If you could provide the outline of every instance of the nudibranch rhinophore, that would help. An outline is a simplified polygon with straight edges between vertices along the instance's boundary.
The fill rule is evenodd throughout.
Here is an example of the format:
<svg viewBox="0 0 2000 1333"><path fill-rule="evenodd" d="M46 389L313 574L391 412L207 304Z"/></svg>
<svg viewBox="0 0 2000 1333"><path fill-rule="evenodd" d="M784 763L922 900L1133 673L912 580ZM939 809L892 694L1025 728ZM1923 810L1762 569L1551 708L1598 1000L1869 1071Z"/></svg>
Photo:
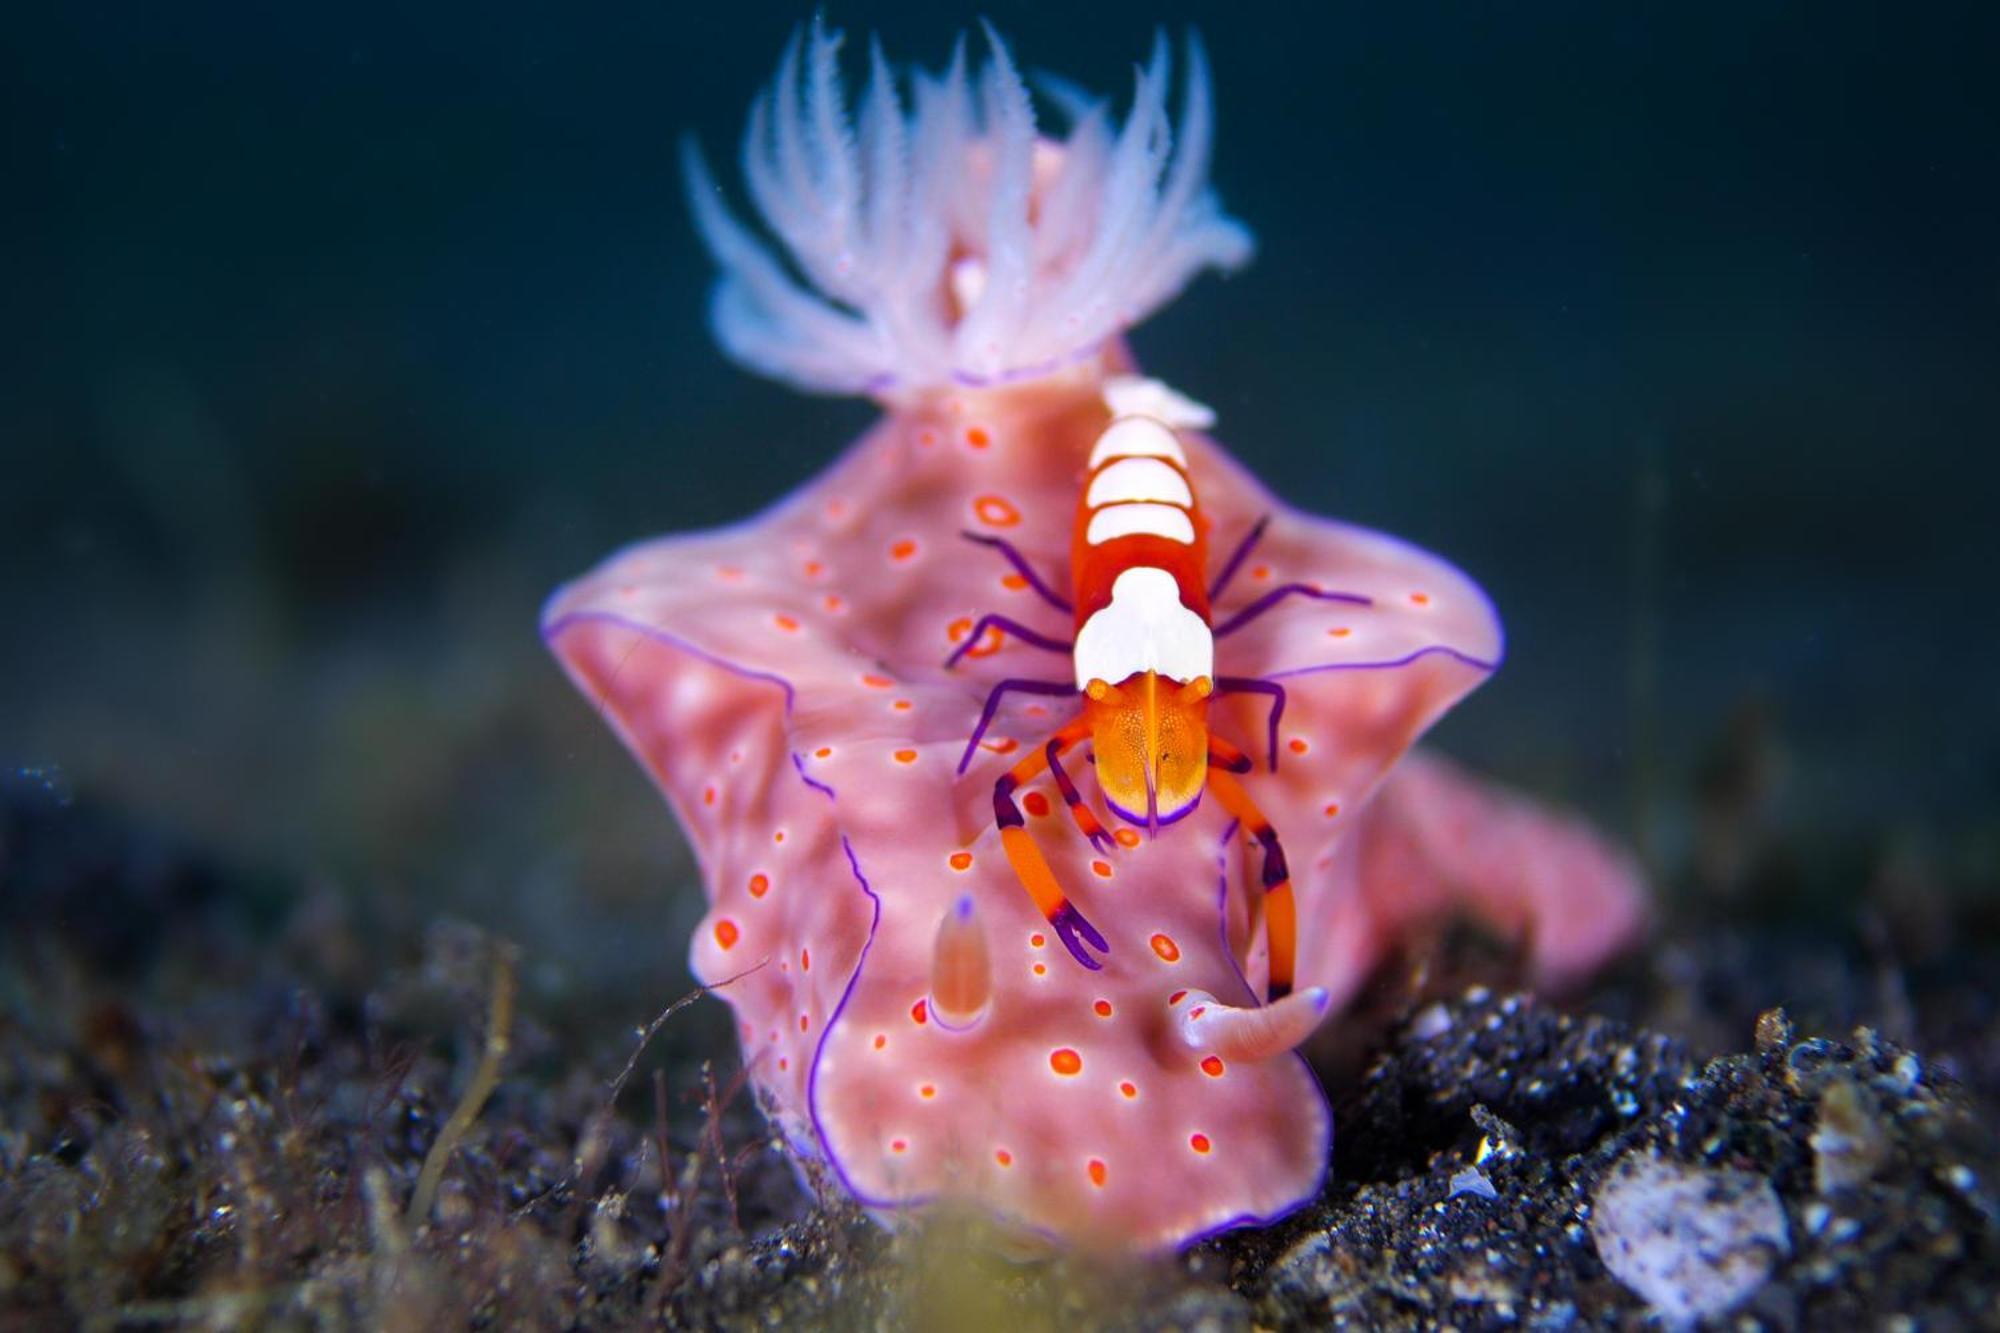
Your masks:
<svg viewBox="0 0 2000 1333"><path fill-rule="evenodd" d="M710 316L721 343L742 364L810 390L874 395L888 415L810 485L744 525L634 546L556 594L543 619L551 649L662 789L695 846L711 907L692 946L692 968L731 1005L760 1101L802 1161L823 1161L854 1196L885 1219L940 1196L974 1200L1032 1232L1090 1245L1152 1251L1278 1216L1315 1196L1329 1160L1331 1116L1295 1045L1419 919L1462 907L1527 940L1537 974L1554 983L1580 976L1634 936L1644 913L1633 867L1584 828L1419 756L1388 772L1418 735L1498 665L1501 627L1481 590L1447 562L1389 537L1290 510L1205 436L1187 399L1133 374L1119 336L1203 270L1244 263L1251 241L1208 188L1209 79L1192 42L1179 125L1169 125L1167 48L1158 42L1123 119L1065 85L1049 95L1070 128L1060 143L1040 136L1028 92L997 36L976 73L960 48L942 75L898 81L875 49L856 127L845 109L835 36L816 25L793 43L751 118L743 156L749 191L779 253L733 217L693 149L687 160L698 227L722 268ZM1055 731L1088 680L1041 691L995 691L1008 678L1066 672L1037 642L1111 669L1186 670L1280 686L1285 708L1274 727L1267 693L1216 694L1211 724L1256 744L1259 770L1240 779L1283 839L1297 904L1293 998L1268 1007L1267 858L1220 801L1174 800L1177 821L1148 838L1106 811L1094 768L1021 784L1014 815L1101 941L1082 966L1021 887L994 816L996 783ZM1071 647L1064 602L1080 483L1108 426L1136 414L1172 432L1174 475L1127 467L1115 483L1164 493L1085 497L1086 508L1144 501L1175 510L1106 521L1177 541L1180 481L1219 551L1259 538L1214 605L1206 649L1157 579L1130 583L1111 638Z"/></svg>

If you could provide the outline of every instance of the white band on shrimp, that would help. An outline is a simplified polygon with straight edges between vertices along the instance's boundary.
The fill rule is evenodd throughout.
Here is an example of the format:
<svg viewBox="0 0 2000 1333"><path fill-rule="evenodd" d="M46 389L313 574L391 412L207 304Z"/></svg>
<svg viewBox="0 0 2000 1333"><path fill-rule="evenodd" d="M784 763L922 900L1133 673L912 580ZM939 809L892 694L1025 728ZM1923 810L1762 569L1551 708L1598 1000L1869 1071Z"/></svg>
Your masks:
<svg viewBox="0 0 2000 1333"><path fill-rule="evenodd" d="M1091 518L1086 537L1088 545L1099 546L1121 537L1133 535L1157 536L1182 545L1191 545L1195 539L1192 522L1187 511L1170 505L1150 503L1112 505L1099 511Z"/></svg>
<svg viewBox="0 0 2000 1333"><path fill-rule="evenodd" d="M1155 419L1142 416L1131 416L1114 421L1099 437L1089 458L1088 467L1094 471L1108 460L1121 457L1153 457L1164 458L1185 469L1187 462L1185 452L1173 431Z"/></svg>
<svg viewBox="0 0 2000 1333"><path fill-rule="evenodd" d="M1154 501L1189 509L1193 507L1193 496L1186 480L1178 470L1155 457L1126 457L1115 460L1096 474L1086 493L1085 506L1092 509L1123 502Z"/></svg>
<svg viewBox="0 0 2000 1333"><path fill-rule="evenodd" d="M1079 691L1085 689L1093 678L1115 685L1135 674L1149 670L1181 683L1213 675L1214 639L1202 618L1182 603L1174 577L1165 570L1144 566L1127 569L1113 582L1112 602L1092 615L1077 636L1073 654Z"/></svg>

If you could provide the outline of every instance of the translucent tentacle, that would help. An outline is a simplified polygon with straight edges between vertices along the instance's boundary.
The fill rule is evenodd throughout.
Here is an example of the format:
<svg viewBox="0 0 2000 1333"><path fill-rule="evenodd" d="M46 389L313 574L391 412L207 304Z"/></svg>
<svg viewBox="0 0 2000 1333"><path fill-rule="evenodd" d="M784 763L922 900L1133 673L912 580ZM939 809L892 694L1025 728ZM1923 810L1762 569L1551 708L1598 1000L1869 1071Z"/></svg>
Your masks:
<svg viewBox="0 0 2000 1333"><path fill-rule="evenodd" d="M884 393L953 383L982 384L1040 375L1087 354L1170 299L1204 267L1234 268L1250 254L1249 233L1223 214L1205 180L1213 129L1207 64L1198 44L1190 40L1178 146L1166 106L1170 69L1164 36L1136 75L1132 107L1120 126L1102 102L1058 81L1041 81L1069 127L1060 145L1039 138L1029 93L1004 42L988 28L985 67L972 72L961 41L943 75L913 77L907 105L878 46L870 44L868 85L852 117L838 66L843 36L816 21L788 42L773 82L752 105L742 150L743 178L768 240L735 219L693 147L683 153L697 228L721 269L710 317L725 351L751 368L814 391Z"/></svg>

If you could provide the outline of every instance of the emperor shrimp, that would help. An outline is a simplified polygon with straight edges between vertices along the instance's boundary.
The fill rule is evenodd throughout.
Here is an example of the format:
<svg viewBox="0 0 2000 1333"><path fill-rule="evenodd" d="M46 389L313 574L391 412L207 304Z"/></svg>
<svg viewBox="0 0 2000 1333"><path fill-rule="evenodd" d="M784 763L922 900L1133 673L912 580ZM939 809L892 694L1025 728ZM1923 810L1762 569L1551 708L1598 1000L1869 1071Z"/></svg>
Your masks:
<svg viewBox="0 0 2000 1333"><path fill-rule="evenodd" d="M1211 610L1260 540L1268 518L1251 526L1210 583L1206 581L1209 523L1199 504L1178 430L1211 426L1213 412L1155 381L1120 376L1104 384L1104 400L1112 419L1092 447L1077 505L1070 555L1071 599L1056 593L1015 547L999 537L966 532L967 539L994 548L1044 601L1074 619L1074 637L1065 643L999 613L983 615L946 663L953 667L993 629L1039 649L1071 655L1074 682L1012 677L994 684L958 767L962 775L1006 694L1014 692L1078 697L1078 712L999 778L993 792L994 817L1015 876L1078 964L1097 971L1110 945L1070 899L1030 834L1015 794L1046 771L1051 775L1080 833L1107 856L1118 846L1063 764L1063 755L1086 741L1105 805L1114 815L1151 837L1192 812L1209 791L1261 850L1264 918L1269 950L1268 1001L1280 1002L1292 992L1298 920L1288 865L1279 835L1240 779L1256 767L1247 753L1209 727L1208 703L1219 694L1258 693L1269 698L1268 764L1275 773L1285 688L1271 679L1216 674L1216 643L1293 596L1370 606L1371 598L1293 582L1272 590L1216 627Z"/></svg>

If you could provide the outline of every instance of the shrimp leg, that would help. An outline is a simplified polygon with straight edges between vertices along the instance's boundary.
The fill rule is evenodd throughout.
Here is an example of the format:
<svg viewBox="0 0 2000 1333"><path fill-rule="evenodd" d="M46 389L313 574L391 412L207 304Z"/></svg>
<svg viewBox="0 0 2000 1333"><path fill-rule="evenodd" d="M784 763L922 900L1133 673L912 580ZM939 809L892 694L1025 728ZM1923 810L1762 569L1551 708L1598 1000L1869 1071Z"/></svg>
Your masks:
<svg viewBox="0 0 2000 1333"><path fill-rule="evenodd" d="M1287 598L1293 596L1303 596L1318 600L1365 607L1373 605L1373 598L1360 594L1325 591L1313 585L1293 582L1285 584L1269 592L1235 613L1214 628L1215 638L1219 640L1244 627Z"/></svg>
<svg viewBox="0 0 2000 1333"><path fill-rule="evenodd" d="M960 644L947 658L944 665L948 671L978 644L989 628L997 628L1016 637L1037 648L1067 655L1073 651L1073 643L1044 634L1006 616L990 613L980 617Z"/></svg>
<svg viewBox="0 0 2000 1333"><path fill-rule="evenodd" d="M1100 953L1109 953L1109 944L1068 900L1044 856L1025 827L1025 818L1013 794L1049 766L1061 753L1090 736L1088 722L1081 715L1060 729L1045 745L1037 748L996 781L993 800L995 815L1005 853L1023 887L1077 962L1091 971L1103 966L1086 951L1085 944Z"/></svg>
<svg viewBox="0 0 2000 1333"><path fill-rule="evenodd" d="M1212 736L1209 784L1219 802L1263 848L1262 879L1265 893L1266 927L1269 946L1269 981L1267 1001L1274 1002L1289 994L1293 988L1297 935L1296 906L1285 855L1275 830L1232 773L1247 770L1252 765L1246 754Z"/></svg>
<svg viewBox="0 0 2000 1333"><path fill-rule="evenodd" d="M1054 696L1072 696L1077 692L1070 681L1048 681L1025 678L1006 678L995 684L988 694L979 721L969 739L956 771L961 775L965 773L982 739L992 723L1004 695L1009 692L1027 693Z"/></svg>
<svg viewBox="0 0 2000 1333"><path fill-rule="evenodd" d="M1267 695L1271 701L1268 717L1268 742L1270 771L1275 772L1278 764L1278 727L1287 702L1286 690L1277 682L1261 678L1220 676L1215 679L1215 696L1219 698L1231 694L1256 693Z"/></svg>
<svg viewBox="0 0 2000 1333"><path fill-rule="evenodd" d="M1066 615L1074 613L1072 604L1056 592L1040 577L1022 554L1009 542L1001 538L966 531L960 534L964 539L997 550L1034 592L1053 608Z"/></svg>

